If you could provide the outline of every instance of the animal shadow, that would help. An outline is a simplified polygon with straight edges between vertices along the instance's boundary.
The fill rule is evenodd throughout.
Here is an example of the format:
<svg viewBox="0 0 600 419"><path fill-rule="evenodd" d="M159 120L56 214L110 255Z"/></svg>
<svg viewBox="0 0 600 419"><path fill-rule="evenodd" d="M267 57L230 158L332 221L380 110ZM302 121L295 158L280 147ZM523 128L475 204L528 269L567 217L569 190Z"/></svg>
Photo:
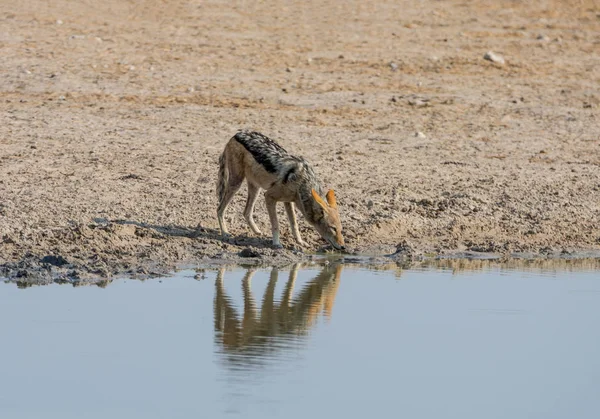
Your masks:
<svg viewBox="0 0 600 419"><path fill-rule="evenodd" d="M195 228L173 225L164 226L129 220L115 220L113 223L123 225L134 225L143 228L152 230L167 236L178 237L183 237L193 239L199 238L219 241L239 246L250 246L258 248L272 248L271 238L249 236L245 234L236 236L225 236L221 235L220 230L216 229L199 226Z"/></svg>

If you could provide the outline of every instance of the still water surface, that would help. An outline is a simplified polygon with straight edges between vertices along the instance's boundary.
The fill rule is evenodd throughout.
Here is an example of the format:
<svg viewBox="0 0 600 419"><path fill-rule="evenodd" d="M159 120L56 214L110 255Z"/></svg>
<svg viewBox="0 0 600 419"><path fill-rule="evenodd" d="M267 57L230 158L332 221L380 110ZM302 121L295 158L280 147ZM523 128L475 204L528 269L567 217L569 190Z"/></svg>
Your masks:
<svg viewBox="0 0 600 419"><path fill-rule="evenodd" d="M305 269L208 272L204 280L193 280L194 272L182 272L169 279L144 281L115 281L105 288L56 285L18 289L14 284L0 283L0 419L138 418L365 418L599 418L600 412L600 278L598 272L558 272L541 274L493 269L463 274L441 269L404 271L400 277L389 271L373 271L332 265Z"/></svg>

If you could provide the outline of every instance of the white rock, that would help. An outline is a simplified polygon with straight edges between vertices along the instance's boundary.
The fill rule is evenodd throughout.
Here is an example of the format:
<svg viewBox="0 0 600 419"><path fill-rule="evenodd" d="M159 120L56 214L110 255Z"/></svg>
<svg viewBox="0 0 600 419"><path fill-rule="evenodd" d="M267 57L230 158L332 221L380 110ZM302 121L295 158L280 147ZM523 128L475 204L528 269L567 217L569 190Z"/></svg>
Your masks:
<svg viewBox="0 0 600 419"><path fill-rule="evenodd" d="M487 60L501 65L505 64L505 61L503 57L491 51L488 51L484 56L483 58Z"/></svg>
<svg viewBox="0 0 600 419"><path fill-rule="evenodd" d="M422 132L419 131L415 133L415 137L423 139L427 138L425 134Z"/></svg>
<svg viewBox="0 0 600 419"><path fill-rule="evenodd" d="M63 21L59 19L57 21L56 19L56 24L58 25L62 25L63 23Z"/></svg>

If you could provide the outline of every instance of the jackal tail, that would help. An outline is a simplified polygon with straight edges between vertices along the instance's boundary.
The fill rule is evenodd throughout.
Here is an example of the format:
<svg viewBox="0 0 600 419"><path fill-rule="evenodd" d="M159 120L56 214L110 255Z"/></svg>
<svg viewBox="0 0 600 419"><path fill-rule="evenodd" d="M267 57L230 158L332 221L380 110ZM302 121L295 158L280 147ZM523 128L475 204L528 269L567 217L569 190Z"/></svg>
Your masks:
<svg viewBox="0 0 600 419"><path fill-rule="evenodd" d="M219 165L217 187L217 194L219 201L219 203L222 202L229 179L229 169L227 164L226 151L224 151L219 158Z"/></svg>

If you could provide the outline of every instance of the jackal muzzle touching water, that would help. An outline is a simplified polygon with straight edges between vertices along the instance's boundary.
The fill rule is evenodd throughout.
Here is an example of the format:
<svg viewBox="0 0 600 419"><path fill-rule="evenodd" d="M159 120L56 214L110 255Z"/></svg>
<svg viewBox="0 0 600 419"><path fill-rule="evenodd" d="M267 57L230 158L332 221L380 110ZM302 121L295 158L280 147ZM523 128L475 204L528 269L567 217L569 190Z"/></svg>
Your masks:
<svg viewBox="0 0 600 419"><path fill-rule="evenodd" d="M222 235L228 234L224 213L233 196L239 189L244 179L248 182L248 196L244 212L244 216L254 234L261 234L253 219L254 205L260 189L266 190L264 194L272 229L273 245L281 248L279 224L276 211L276 202L283 202L290 223L293 236L301 246L305 245L299 232L294 207L296 205L306 219L318 232L326 240L338 250L345 250L344 241L334 190L328 190L324 200L321 186L312 168L303 158L291 155L274 141L257 132L240 131L229 140L219 160L219 167L217 193L219 201L218 218Z"/></svg>

